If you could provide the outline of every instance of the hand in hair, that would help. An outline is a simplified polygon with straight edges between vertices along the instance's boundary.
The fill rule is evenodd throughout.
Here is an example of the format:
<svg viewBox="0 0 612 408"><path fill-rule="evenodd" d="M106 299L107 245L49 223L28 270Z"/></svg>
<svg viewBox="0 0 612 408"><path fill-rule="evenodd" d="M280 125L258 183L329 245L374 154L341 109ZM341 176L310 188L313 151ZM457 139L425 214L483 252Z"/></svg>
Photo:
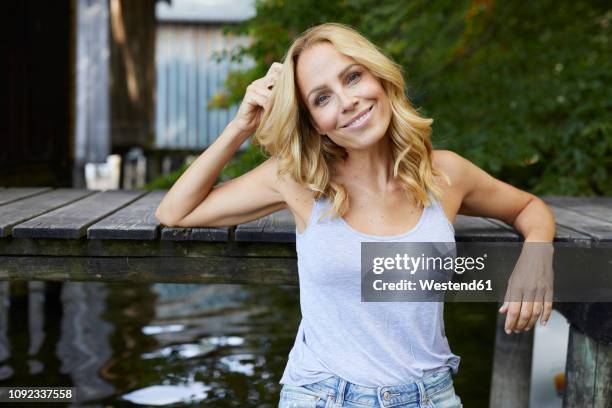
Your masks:
<svg viewBox="0 0 612 408"><path fill-rule="evenodd" d="M220 172L243 142L256 130L263 112L268 106L273 86L282 68L282 64L274 63L264 78L256 80L249 86L236 116L226 127L222 133L189 167L174 184L163 199L155 213L156 217L166 226L186 227L201 226L229 226L251 221L286 207L285 199L278 189L277 169L276 158L271 158L254 169L237 178L212 187Z"/></svg>
<svg viewBox="0 0 612 408"><path fill-rule="evenodd" d="M269 109L270 96L276 80L280 74L283 66L282 63L274 62L269 69L265 76L252 82L247 88L245 95L235 117L232 121L237 129L250 135L257 129L264 109Z"/></svg>

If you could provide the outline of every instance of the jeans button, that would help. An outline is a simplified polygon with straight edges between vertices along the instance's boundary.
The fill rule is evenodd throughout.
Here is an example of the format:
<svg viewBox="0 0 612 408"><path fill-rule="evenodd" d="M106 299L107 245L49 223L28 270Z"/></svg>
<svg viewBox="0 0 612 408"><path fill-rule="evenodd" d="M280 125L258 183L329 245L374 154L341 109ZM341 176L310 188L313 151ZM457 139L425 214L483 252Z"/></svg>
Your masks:
<svg viewBox="0 0 612 408"><path fill-rule="evenodd" d="M390 399L390 395L388 391L384 392L383 396L384 400L388 400Z"/></svg>

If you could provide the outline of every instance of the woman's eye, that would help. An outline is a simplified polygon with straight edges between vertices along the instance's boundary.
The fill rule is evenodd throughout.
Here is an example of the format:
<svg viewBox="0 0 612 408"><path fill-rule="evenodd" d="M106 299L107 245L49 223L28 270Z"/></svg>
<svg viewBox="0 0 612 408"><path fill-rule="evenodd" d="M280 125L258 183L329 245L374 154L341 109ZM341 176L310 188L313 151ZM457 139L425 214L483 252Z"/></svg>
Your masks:
<svg viewBox="0 0 612 408"><path fill-rule="evenodd" d="M315 101L315 105L318 106L326 100L326 95L320 95L316 97Z"/></svg>
<svg viewBox="0 0 612 408"><path fill-rule="evenodd" d="M351 83L356 82L360 79L361 75L361 73L357 71L350 73L347 77L347 83ZM325 94L321 94L314 99L314 104L315 106L319 106L327 101L328 97L329 96Z"/></svg>
<svg viewBox="0 0 612 408"><path fill-rule="evenodd" d="M347 77L349 83L354 82L355 80L359 79L360 75L360 73L358 72L354 72L350 74L349 73L348 79Z"/></svg>

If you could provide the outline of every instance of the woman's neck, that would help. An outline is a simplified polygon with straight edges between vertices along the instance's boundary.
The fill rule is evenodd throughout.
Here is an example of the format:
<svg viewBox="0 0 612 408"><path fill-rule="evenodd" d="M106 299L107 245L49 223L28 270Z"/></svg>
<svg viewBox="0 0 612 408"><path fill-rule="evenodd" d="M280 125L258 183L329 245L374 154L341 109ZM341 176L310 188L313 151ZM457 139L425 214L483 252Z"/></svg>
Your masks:
<svg viewBox="0 0 612 408"><path fill-rule="evenodd" d="M388 137L384 137L379 143L366 149L358 150L353 150L347 149L348 157L337 165L336 170L337 179L350 190L356 188L360 190L366 190L373 193L384 194L397 189L397 184L393 177L393 160L388 140Z"/></svg>

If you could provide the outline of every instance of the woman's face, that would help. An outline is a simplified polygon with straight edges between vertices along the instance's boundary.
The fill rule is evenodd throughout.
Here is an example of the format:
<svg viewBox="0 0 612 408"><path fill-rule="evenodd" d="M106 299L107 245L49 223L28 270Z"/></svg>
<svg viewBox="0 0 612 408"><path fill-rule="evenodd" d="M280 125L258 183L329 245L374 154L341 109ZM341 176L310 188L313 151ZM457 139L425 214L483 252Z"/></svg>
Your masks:
<svg viewBox="0 0 612 408"><path fill-rule="evenodd" d="M340 53L329 42L320 42L304 50L298 59L296 70L297 82L301 97L311 116L313 125L318 133L329 136L334 143L349 149L364 149L374 144L383 138L389 125L391 117L391 109L389 100L379 80L364 67L351 58Z"/></svg>

